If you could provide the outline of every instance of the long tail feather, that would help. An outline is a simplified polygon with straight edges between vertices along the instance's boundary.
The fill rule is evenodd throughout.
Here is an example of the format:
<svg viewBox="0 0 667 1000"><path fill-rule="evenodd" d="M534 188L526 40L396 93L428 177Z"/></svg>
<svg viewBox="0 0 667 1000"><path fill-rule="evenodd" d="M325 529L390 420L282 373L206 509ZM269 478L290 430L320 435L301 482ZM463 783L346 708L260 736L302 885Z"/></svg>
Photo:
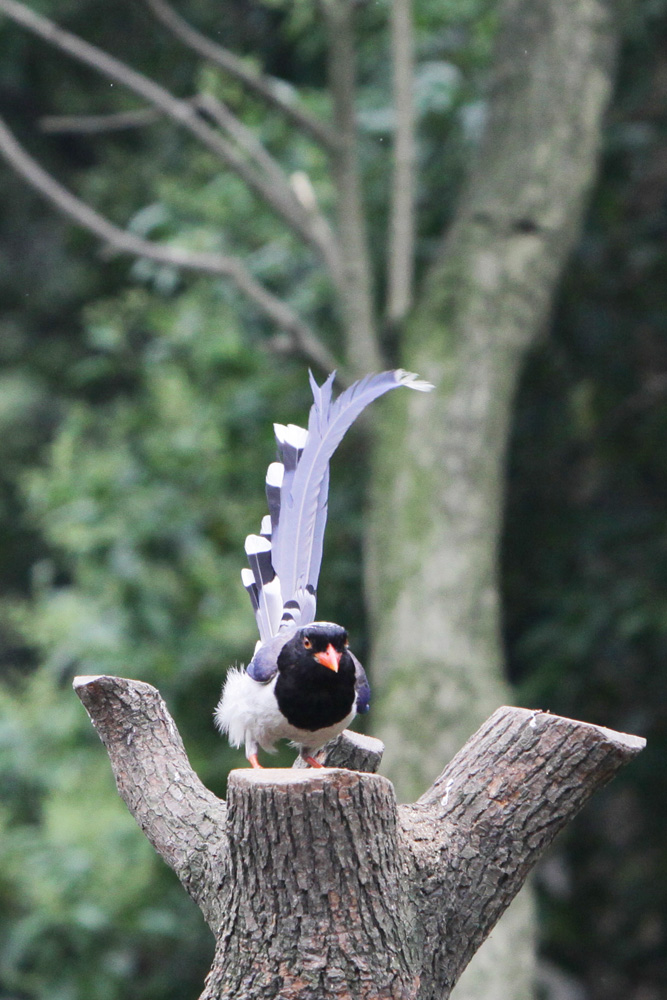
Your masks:
<svg viewBox="0 0 667 1000"><path fill-rule="evenodd" d="M307 624L315 620L317 583L320 569L328 505L329 461L345 433L368 404L390 390L401 386L427 392L434 387L408 371L396 370L368 376L353 384L334 401L332 397L333 372L320 387L309 372L314 401L309 414L308 431L296 425L274 425L281 461L270 464L266 477L266 493L270 515L263 517L260 535L248 535L246 547L250 569L242 571L242 579L252 601L262 642L266 642L282 628Z"/></svg>
<svg viewBox="0 0 667 1000"><path fill-rule="evenodd" d="M309 415L308 436L291 484L291 494L286 505L284 494L281 498L281 517L278 528L279 565L274 564L280 577L283 594L286 600L308 585L316 589L320 568L324 530L327 514L326 489L322 497L322 487L328 475L329 460L347 430L368 404L390 390L403 386L427 392L433 386L420 380L414 374L399 370L368 376L355 383L340 395L335 401L331 402L331 376L322 387L313 388L314 402Z"/></svg>
<svg viewBox="0 0 667 1000"><path fill-rule="evenodd" d="M286 515L286 511L291 501L292 485L296 470L308 438L308 431L301 427L291 424L287 426L275 423L274 428L277 445L282 458L283 470L280 491L280 510L284 519ZM283 555L281 546L282 540L279 530L274 530L274 539L272 555L273 564L279 578Z"/></svg>

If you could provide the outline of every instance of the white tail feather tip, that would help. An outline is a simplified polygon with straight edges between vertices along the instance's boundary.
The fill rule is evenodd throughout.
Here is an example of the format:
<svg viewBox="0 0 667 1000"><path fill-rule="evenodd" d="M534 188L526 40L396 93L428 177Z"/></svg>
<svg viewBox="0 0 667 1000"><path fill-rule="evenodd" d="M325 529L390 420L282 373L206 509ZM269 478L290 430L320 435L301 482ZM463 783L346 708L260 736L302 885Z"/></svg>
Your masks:
<svg viewBox="0 0 667 1000"><path fill-rule="evenodd" d="M272 547L270 540L260 535L253 534L246 536L245 543L245 551L247 555L252 555L257 553L270 551Z"/></svg>
<svg viewBox="0 0 667 1000"><path fill-rule="evenodd" d="M287 444L298 450L304 449L308 436L308 430L297 425L291 424L286 426L281 424L275 423L274 430L277 441L281 445Z"/></svg>
<svg viewBox="0 0 667 1000"><path fill-rule="evenodd" d="M428 382L419 378L418 374L401 369L395 371L396 382L406 387L422 392L429 392L435 388L434 384Z"/></svg>
<svg viewBox="0 0 667 1000"><path fill-rule="evenodd" d="M273 462L268 467L266 477L266 485L279 488L282 487L284 472L284 465L279 462Z"/></svg>

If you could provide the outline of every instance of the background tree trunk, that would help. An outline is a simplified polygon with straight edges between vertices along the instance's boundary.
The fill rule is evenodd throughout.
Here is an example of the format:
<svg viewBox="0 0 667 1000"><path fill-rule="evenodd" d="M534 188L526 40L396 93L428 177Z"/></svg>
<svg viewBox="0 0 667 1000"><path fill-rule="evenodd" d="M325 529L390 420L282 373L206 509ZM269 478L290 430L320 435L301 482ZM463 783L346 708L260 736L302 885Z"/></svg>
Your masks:
<svg viewBox="0 0 667 1000"><path fill-rule="evenodd" d="M603 115L611 90L617 35L611 4L600 0L507 0L502 6L487 124L479 159L460 209L423 286L403 336L401 363L437 384L437 392L425 400L406 395L388 401L394 416L383 420L377 437L367 558L367 588L375 640L371 670L378 692L373 729L388 745L384 768L396 785L399 797L411 797L433 777L439 760L450 758L469 732L506 697L500 625L497 563L503 508L503 468L515 389L525 355L544 327L557 282L576 234L597 164ZM523 997L531 995L533 916L529 899L517 903L493 938L493 957L471 968L456 997Z"/></svg>
<svg viewBox="0 0 667 1000"><path fill-rule="evenodd" d="M368 547L368 592L374 635L373 668L381 699L374 713L375 727L390 736L385 763L401 795L411 795L434 770L424 751L435 761L456 751L475 722L496 706L504 691L497 593L497 553L502 514L503 466L515 388L526 352L543 329L557 281L579 227L584 202L596 170L602 116L610 93L616 35L608 4L598 0L514 0L504 3L488 123L477 167L459 213L427 277L404 333L401 362L437 384L433 395L397 394L387 402L377 441ZM406 701L406 676L410 677L411 698Z"/></svg>

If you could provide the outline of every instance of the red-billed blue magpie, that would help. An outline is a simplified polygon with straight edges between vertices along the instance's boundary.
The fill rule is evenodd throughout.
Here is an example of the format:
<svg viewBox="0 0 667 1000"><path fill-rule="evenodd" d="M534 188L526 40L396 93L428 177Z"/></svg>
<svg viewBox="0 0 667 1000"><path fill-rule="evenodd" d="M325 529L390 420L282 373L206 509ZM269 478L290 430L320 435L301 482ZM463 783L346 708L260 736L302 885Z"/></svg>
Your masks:
<svg viewBox="0 0 667 1000"><path fill-rule="evenodd" d="M232 668L228 673L214 719L234 747L244 745L247 758L253 767L259 767L258 748L272 752L278 739L289 739L312 766L321 766L311 755L346 728L356 714L368 711L371 693L364 669L349 648L346 629L329 622L315 621L317 587L327 513L330 458L350 425L370 402L392 389L402 386L422 391L429 391L433 385L402 369L365 377L332 399L333 374L320 386L309 376L314 399L306 429L293 425L274 425L280 460L269 465L265 481L269 514L263 518L259 535L248 535L245 546L250 568L242 570L242 580L251 598L261 638L246 669Z"/></svg>

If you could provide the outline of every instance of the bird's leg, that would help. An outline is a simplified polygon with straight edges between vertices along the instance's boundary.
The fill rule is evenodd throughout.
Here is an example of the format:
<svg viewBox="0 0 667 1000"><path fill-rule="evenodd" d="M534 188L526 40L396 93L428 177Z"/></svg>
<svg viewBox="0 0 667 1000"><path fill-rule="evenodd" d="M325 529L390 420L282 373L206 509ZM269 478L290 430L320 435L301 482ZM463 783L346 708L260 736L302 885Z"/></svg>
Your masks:
<svg viewBox="0 0 667 1000"><path fill-rule="evenodd" d="M257 752L248 755L247 758L253 769L263 769L263 766L259 762Z"/></svg>
<svg viewBox="0 0 667 1000"><path fill-rule="evenodd" d="M311 767L318 768L323 768L324 766L312 756L304 756L303 758Z"/></svg>

